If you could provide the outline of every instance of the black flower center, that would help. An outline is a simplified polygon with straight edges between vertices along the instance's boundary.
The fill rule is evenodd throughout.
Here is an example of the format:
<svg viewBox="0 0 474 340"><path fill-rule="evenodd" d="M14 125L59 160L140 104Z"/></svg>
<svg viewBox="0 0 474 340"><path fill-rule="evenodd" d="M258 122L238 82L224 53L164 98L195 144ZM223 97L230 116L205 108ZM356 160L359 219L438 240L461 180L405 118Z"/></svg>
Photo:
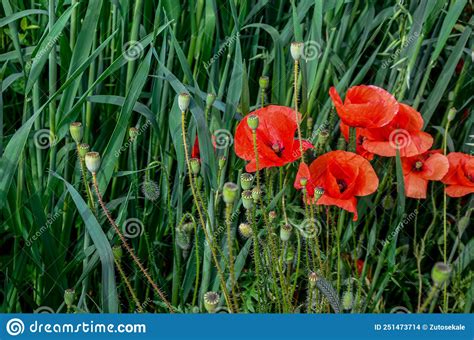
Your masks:
<svg viewBox="0 0 474 340"><path fill-rule="evenodd" d="M340 192L343 193L347 188L347 182L346 184L345 180L341 179L337 179L336 181L339 187Z"/></svg>

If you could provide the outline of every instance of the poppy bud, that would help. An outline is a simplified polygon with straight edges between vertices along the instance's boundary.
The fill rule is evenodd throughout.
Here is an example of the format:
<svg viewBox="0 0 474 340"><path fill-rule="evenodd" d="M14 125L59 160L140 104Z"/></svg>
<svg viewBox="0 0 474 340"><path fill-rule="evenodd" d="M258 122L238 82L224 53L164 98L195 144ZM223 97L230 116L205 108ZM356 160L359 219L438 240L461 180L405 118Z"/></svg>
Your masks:
<svg viewBox="0 0 474 340"><path fill-rule="evenodd" d="M387 195L382 199L382 207L386 210L390 210L392 209L394 205L394 201L392 197L393 196Z"/></svg>
<svg viewBox="0 0 474 340"><path fill-rule="evenodd" d="M252 209L254 205L254 202L252 197L252 193L250 190L246 190L242 192L242 201L243 205L246 210Z"/></svg>
<svg viewBox="0 0 474 340"><path fill-rule="evenodd" d="M449 122L453 121L455 117L456 113L456 109L455 108L451 108L448 113L448 117L447 118Z"/></svg>
<svg viewBox="0 0 474 340"><path fill-rule="evenodd" d="M301 59L302 56L304 51L304 43L300 42L292 42L290 48L291 55L294 60L296 61L300 59Z"/></svg>
<svg viewBox="0 0 474 340"><path fill-rule="evenodd" d="M258 116L252 114L248 116L247 123L249 127L253 130L255 130L257 129L259 124L259 120Z"/></svg>
<svg viewBox="0 0 474 340"><path fill-rule="evenodd" d="M226 158L227 157L223 156L219 158L218 163L219 168L221 171L224 167L226 162Z"/></svg>
<svg viewBox="0 0 474 340"><path fill-rule="evenodd" d="M85 161L87 169L93 174L97 173L100 167L101 162L101 158L99 153L97 152L87 152L85 156Z"/></svg>
<svg viewBox="0 0 474 340"><path fill-rule="evenodd" d="M346 149L346 142L345 138L341 136L342 137L339 137L337 144L337 148L338 150L342 150L345 151Z"/></svg>
<svg viewBox="0 0 474 340"><path fill-rule="evenodd" d="M208 93L210 94L207 94L206 101L206 105L209 109L212 106L216 98L216 95L212 93Z"/></svg>
<svg viewBox="0 0 474 340"><path fill-rule="evenodd" d="M312 117L308 117L307 120L307 126L308 130L311 130L313 125L313 119Z"/></svg>
<svg viewBox="0 0 474 340"><path fill-rule="evenodd" d="M214 292L211 291L204 294L204 306L208 313L212 313L215 312L220 300L219 295L215 292Z"/></svg>
<svg viewBox="0 0 474 340"><path fill-rule="evenodd" d="M70 124L69 128L70 130L70 134L72 138L75 142L77 144L81 143L83 136L83 127L81 122L74 122Z"/></svg>
<svg viewBox="0 0 474 340"><path fill-rule="evenodd" d="M318 137L318 144L322 146L325 145L328 140L329 136L329 131L327 130L321 130Z"/></svg>
<svg viewBox="0 0 474 340"><path fill-rule="evenodd" d="M288 241L291 235L292 230L292 226L289 224L285 224L281 226L280 231L280 239L284 242Z"/></svg>
<svg viewBox="0 0 474 340"><path fill-rule="evenodd" d="M82 143L78 145L78 149L79 157L82 159L84 159L85 155L89 152L90 148L90 146L88 144Z"/></svg>
<svg viewBox="0 0 474 340"><path fill-rule="evenodd" d="M311 288L314 288L316 285L316 281L317 283L318 278L317 274L314 272L310 272L309 277L308 275L308 280Z"/></svg>
<svg viewBox="0 0 474 340"><path fill-rule="evenodd" d="M129 130L129 136L131 141L135 141L135 140L139 134L139 130L135 127L131 127Z"/></svg>
<svg viewBox="0 0 474 340"><path fill-rule="evenodd" d="M238 187L235 183L229 182L228 182L224 184L223 189L223 199L226 204L233 204L235 201L237 197Z"/></svg>
<svg viewBox="0 0 474 340"><path fill-rule="evenodd" d="M178 97L178 105L181 111L184 112L188 109L190 102L190 95L187 93L180 93Z"/></svg>
<svg viewBox="0 0 474 340"><path fill-rule="evenodd" d="M184 223L182 226L183 231L189 234L194 231L195 225L196 225L195 222L191 221L190 222Z"/></svg>
<svg viewBox="0 0 474 340"><path fill-rule="evenodd" d="M431 276L433 281L435 285L439 286L446 282L449 278L451 273L451 268L450 266L446 264L441 262L437 262L433 268L432 271Z"/></svg>
<svg viewBox="0 0 474 340"><path fill-rule="evenodd" d="M121 258L123 254L123 251L121 246L119 245L112 247L112 252L115 260L119 262L120 262Z"/></svg>
<svg viewBox="0 0 474 340"><path fill-rule="evenodd" d="M351 292L349 291L345 291L342 298L342 305L344 310L351 310L353 305L353 296Z"/></svg>
<svg viewBox="0 0 474 340"><path fill-rule="evenodd" d="M64 293L64 302L68 308L68 309L71 308L74 303L75 297L75 290L73 289L66 289Z"/></svg>
<svg viewBox="0 0 474 340"><path fill-rule="evenodd" d="M308 179L307 181L307 178L304 178L304 177L300 179L300 184L302 187L306 187Z"/></svg>
<svg viewBox="0 0 474 340"><path fill-rule="evenodd" d="M254 180L254 176L252 174L248 173L242 173L240 177L241 181L241 183L240 183L243 190L249 190L252 186Z"/></svg>
<svg viewBox="0 0 474 340"><path fill-rule="evenodd" d="M269 84L269 77L265 76L261 76L259 79L259 85L261 89L267 89Z"/></svg>
<svg viewBox="0 0 474 340"><path fill-rule="evenodd" d="M277 213L276 212L272 210L271 212L270 210L268 217L269 215L269 218L270 222L271 222L276 219L277 215Z"/></svg>
<svg viewBox="0 0 474 340"><path fill-rule="evenodd" d="M200 171L200 162L198 158L191 158L190 161L190 166L191 170L194 175L198 175Z"/></svg>
<svg viewBox="0 0 474 340"><path fill-rule="evenodd" d="M252 197L256 203L260 198L262 193L260 189L258 188L253 188L252 193Z"/></svg>
<svg viewBox="0 0 474 340"><path fill-rule="evenodd" d="M252 230L251 226L247 223L241 223L238 228L239 232L243 238L247 239L248 238L252 235Z"/></svg>

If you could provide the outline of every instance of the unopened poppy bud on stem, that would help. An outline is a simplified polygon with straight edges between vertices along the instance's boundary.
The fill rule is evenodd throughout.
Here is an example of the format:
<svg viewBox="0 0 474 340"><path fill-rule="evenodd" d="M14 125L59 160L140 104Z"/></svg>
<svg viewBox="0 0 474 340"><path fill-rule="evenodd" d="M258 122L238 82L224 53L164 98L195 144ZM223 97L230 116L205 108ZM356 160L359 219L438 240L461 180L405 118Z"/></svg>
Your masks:
<svg viewBox="0 0 474 340"><path fill-rule="evenodd" d="M210 94L207 94L206 101L206 105L209 109L212 106L216 98L216 95L212 93L208 93Z"/></svg>
<svg viewBox="0 0 474 340"><path fill-rule="evenodd" d="M215 292L214 292L211 291L204 294L204 306L206 310L210 313L212 313L216 311L220 299L218 294Z"/></svg>
<svg viewBox="0 0 474 340"><path fill-rule="evenodd" d="M247 123L249 127L253 130L256 130L258 128L259 124L259 120L258 116L252 114L248 116Z"/></svg>
<svg viewBox="0 0 474 340"><path fill-rule="evenodd" d="M200 171L200 160L197 158L193 158L191 159L190 160L190 164L191 170L194 175L198 175Z"/></svg>
<svg viewBox="0 0 474 340"><path fill-rule="evenodd" d="M226 158L227 157L223 156L219 158L218 163L219 168L221 171L224 167L226 162Z"/></svg>
<svg viewBox="0 0 474 340"><path fill-rule="evenodd" d="M252 234L252 230L251 226L247 223L241 223L239 226L239 232L243 238L249 238Z"/></svg>
<svg viewBox="0 0 474 340"><path fill-rule="evenodd" d="M317 274L314 272L310 272L309 277L308 275L308 280L311 288L314 288L316 285L316 281L317 283L318 278Z"/></svg>
<svg viewBox="0 0 474 340"><path fill-rule="evenodd" d="M180 93L178 97L178 105L181 111L184 112L188 109L190 102L190 95L187 93Z"/></svg>
<svg viewBox="0 0 474 340"><path fill-rule="evenodd" d="M85 156L85 161L87 169L93 174L97 173L100 167L101 162L101 158L99 153L97 152L88 152Z"/></svg>
<svg viewBox="0 0 474 340"><path fill-rule="evenodd" d="M134 141L137 137L139 134L139 130L135 127L131 127L129 130L129 136L131 141Z"/></svg>
<svg viewBox="0 0 474 340"><path fill-rule="evenodd" d="M304 177L300 179L300 184L303 188L304 187L307 185L307 180L308 182L307 178Z"/></svg>
<svg viewBox="0 0 474 340"><path fill-rule="evenodd" d="M224 184L223 189L223 199L225 203L229 204L233 204L237 198L238 188L237 184L230 182L228 182Z"/></svg>
<svg viewBox="0 0 474 340"><path fill-rule="evenodd" d="M267 89L269 84L269 78L266 76L261 76L259 79L259 85L261 89Z"/></svg>
<svg viewBox="0 0 474 340"><path fill-rule="evenodd" d="M448 280L450 276L451 272L451 267L445 263L439 262L437 263L436 263L432 270L431 276L433 281L435 285L440 286Z"/></svg>
<svg viewBox="0 0 474 340"><path fill-rule="evenodd" d="M271 223L273 221L277 218L277 214L276 212L272 210L271 212L270 210L268 217L269 215L269 219Z"/></svg>
<svg viewBox="0 0 474 340"><path fill-rule="evenodd" d="M81 143L83 136L83 127L81 122L74 122L70 124L70 134L72 138L75 142L77 144Z"/></svg>
<svg viewBox="0 0 474 340"><path fill-rule="evenodd" d="M451 108L448 113L448 117L447 118L449 122L453 121L455 117L456 113L456 109L455 108Z"/></svg>
<svg viewBox="0 0 474 340"><path fill-rule="evenodd" d="M241 186L243 190L249 190L252 186L254 180L254 176L252 174L248 173L242 173L240 177L241 182Z"/></svg>
<svg viewBox="0 0 474 340"><path fill-rule="evenodd" d="M112 252L115 260L119 262L120 262L121 258L122 258L123 252L122 247L119 245L115 245L117 246L112 247Z"/></svg>
<svg viewBox="0 0 474 340"><path fill-rule="evenodd" d="M304 43L300 42L292 42L290 48L291 55L292 57L295 61L299 60L303 56L304 48Z"/></svg>

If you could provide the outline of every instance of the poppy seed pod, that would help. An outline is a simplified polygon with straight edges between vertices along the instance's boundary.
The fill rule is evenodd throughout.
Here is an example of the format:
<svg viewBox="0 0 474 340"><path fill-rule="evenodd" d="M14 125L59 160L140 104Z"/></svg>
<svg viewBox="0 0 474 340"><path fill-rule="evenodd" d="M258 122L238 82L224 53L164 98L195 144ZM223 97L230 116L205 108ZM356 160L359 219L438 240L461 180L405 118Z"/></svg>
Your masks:
<svg viewBox="0 0 474 340"><path fill-rule="evenodd" d="M269 84L269 77L265 76L261 76L259 79L259 85L261 89L267 89Z"/></svg>
<svg viewBox="0 0 474 340"><path fill-rule="evenodd" d="M239 232L242 237L246 239L252 236L252 230L251 226L247 223L241 223L238 228Z"/></svg>
<svg viewBox="0 0 474 340"><path fill-rule="evenodd" d="M119 245L117 245L112 247L112 252L115 260L119 262L120 262L121 258L123 254L123 251L121 246Z"/></svg>
<svg viewBox="0 0 474 340"><path fill-rule="evenodd" d="M258 128L259 124L259 120L258 116L252 114L248 116L247 123L249 127L253 130L256 130Z"/></svg>
<svg viewBox="0 0 474 340"><path fill-rule="evenodd" d="M64 293L64 302L68 308L71 308L74 303L75 299L75 290L73 289L66 289Z"/></svg>
<svg viewBox="0 0 474 340"><path fill-rule="evenodd" d="M315 188L314 193L314 200L316 203L323 194L324 194L324 188L320 187L316 187L318 188Z"/></svg>
<svg viewBox="0 0 474 340"><path fill-rule="evenodd" d="M252 195L252 192L249 190L244 190L241 195L242 197L242 201L243 205L246 210L252 209L254 207L254 203Z"/></svg>
<svg viewBox="0 0 474 340"><path fill-rule="evenodd" d="M292 57L295 61L299 60L303 56L304 50L304 43L300 42L292 42L290 48L291 55Z"/></svg>
<svg viewBox="0 0 474 340"><path fill-rule="evenodd" d="M226 158L227 157L223 156L219 158L218 163L219 168L221 171L224 167L226 162Z"/></svg>
<svg viewBox="0 0 474 340"><path fill-rule="evenodd" d="M446 264L441 262L437 262L434 266L432 270L431 276L433 281L435 285L440 286L448 280L450 276L451 272L451 268L450 266Z"/></svg>
<svg viewBox="0 0 474 340"><path fill-rule="evenodd" d="M456 113L456 109L455 108L451 108L448 113L448 114L447 118L449 122L453 121L455 117Z"/></svg>
<svg viewBox="0 0 474 340"><path fill-rule="evenodd" d="M193 174L194 175L198 175L200 171L200 160L197 158L194 158L190 159L190 165L191 171Z"/></svg>
<svg viewBox="0 0 474 340"><path fill-rule="evenodd" d="M223 199L226 204L232 204L236 201L238 191L238 187L235 183L231 182L228 182L224 184L223 189Z"/></svg>
<svg viewBox="0 0 474 340"><path fill-rule="evenodd" d="M90 148L89 144L82 143L78 145L78 149L79 157L82 159L84 159L85 155L89 152Z"/></svg>
<svg viewBox="0 0 474 340"><path fill-rule="evenodd" d="M293 229L291 225L289 224L283 224L280 229L280 239L284 242L288 241L291 235L292 229Z"/></svg>
<svg viewBox="0 0 474 340"><path fill-rule="evenodd" d="M97 173L100 167L101 162L101 158L99 153L97 152L87 152L85 156L85 161L87 169L93 174Z"/></svg>
<svg viewBox="0 0 474 340"><path fill-rule="evenodd" d="M131 127L129 130L129 136L131 141L134 141L137 137L139 134L139 130L135 127Z"/></svg>
<svg viewBox="0 0 474 340"><path fill-rule="evenodd" d="M240 177L241 182L240 183L243 190L249 190L252 186L254 180L254 176L252 174L248 173L242 173Z"/></svg>
<svg viewBox="0 0 474 340"><path fill-rule="evenodd" d="M318 136L318 144L321 145L325 145L329 138L329 134L330 135L328 130L321 130Z"/></svg>
<svg viewBox="0 0 474 340"><path fill-rule="evenodd" d="M219 295L215 292L214 292L211 291L204 294L204 306L208 313L212 313L216 311L218 305L220 300Z"/></svg>
<svg viewBox="0 0 474 340"><path fill-rule="evenodd" d="M72 138L75 142L77 144L81 143L83 136L83 127L81 122L74 122L70 124L69 128L70 130L70 134Z"/></svg>
<svg viewBox="0 0 474 340"><path fill-rule="evenodd" d="M260 198L262 194L261 190L258 188L253 188L252 193L252 197L254 200L254 202L257 202Z"/></svg>
<svg viewBox="0 0 474 340"><path fill-rule="evenodd" d="M212 93L208 93L210 94L207 94L206 99L206 105L209 109L212 106L216 98L216 95Z"/></svg>
<svg viewBox="0 0 474 340"><path fill-rule="evenodd" d="M316 285L316 281L317 283L318 278L317 274L314 272L310 272L310 274L308 276L308 280L311 288L314 288Z"/></svg>
<svg viewBox="0 0 474 340"><path fill-rule="evenodd" d="M190 102L190 95L187 93L180 93L178 97L178 103L179 109L183 112L184 112L188 109Z"/></svg>

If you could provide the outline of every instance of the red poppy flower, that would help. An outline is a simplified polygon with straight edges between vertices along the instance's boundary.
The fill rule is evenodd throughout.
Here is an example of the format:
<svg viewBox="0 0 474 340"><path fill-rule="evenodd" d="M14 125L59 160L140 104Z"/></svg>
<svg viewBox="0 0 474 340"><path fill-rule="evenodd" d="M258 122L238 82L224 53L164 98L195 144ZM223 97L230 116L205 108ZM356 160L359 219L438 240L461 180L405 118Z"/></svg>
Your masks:
<svg viewBox="0 0 474 340"><path fill-rule="evenodd" d="M256 131L259 162L259 169L277 166L281 166L293 162L301 157L300 146L299 140L295 139L295 133L297 126L295 111L290 108L282 106L270 105L269 106L259 109L251 113L259 118L259 124ZM236 155L245 160L250 161L245 168L247 172L256 172L256 163L253 142L252 132L247 123L248 115L241 120L236 129L234 144ZM302 142L304 151L314 146L310 143L304 140Z"/></svg>
<svg viewBox="0 0 474 340"><path fill-rule="evenodd" d="M194 143L191 154L191 158L200 158L200 152L198 136L196 135Z"/></svg>
<svg viewBox="0 0 474 340"><path fill-rule="evenodd" d="M363 143L365 139L365 137L360 132L364 130L356 127L356 153L369 160L371 160L374 158L374 154L368 151L363 147ZM349 126L341 122L340 125L341 132L346 140L347 141L349 141Z"/></svg>
<svg viewBox="0 0 474 340"><path fill-rule="evenodd" d="M474 192L474 156L458 152L454 152L447 155L449 163L449 170L442 180L442 182L448 185L446 188L446 194L451 197L460 197Z"/></svg>
<svg viewBox="0 0 474 340"><path fill-rule="evenodd" d="M447 174L449 167L449 163L447 157L440 153L440 150L431 150L420 155L401 158L404 177L405 189L405 193L407 197L419 199L425 199L426 197L428 181L440 180Z"/></svg>
<svg viewBox="0 0 474 340"><path fill-rule="evenodd" d="M388 92L381 88L371 85L361 85L352 87L348 89L344 103L342 101L334 86L330 88L329 93L339 116L344 123L352 127L369 128L376 128L384 126L390 122L396 116L398 109L398 103L394 97Z"/></svg>
<svg viewBox="0 0 474 340"><path fill-rule="evenodd" d="M307 187L315 188L320 187L325 191L316 203L318 205L335 205L354 214L353 221L358 219L356 196L364 196L372 194L377 188L379 181L377 176L370 163L365 159L355 153L337 150L325 154L319 157L309 166L310 176Z"/></svg>

